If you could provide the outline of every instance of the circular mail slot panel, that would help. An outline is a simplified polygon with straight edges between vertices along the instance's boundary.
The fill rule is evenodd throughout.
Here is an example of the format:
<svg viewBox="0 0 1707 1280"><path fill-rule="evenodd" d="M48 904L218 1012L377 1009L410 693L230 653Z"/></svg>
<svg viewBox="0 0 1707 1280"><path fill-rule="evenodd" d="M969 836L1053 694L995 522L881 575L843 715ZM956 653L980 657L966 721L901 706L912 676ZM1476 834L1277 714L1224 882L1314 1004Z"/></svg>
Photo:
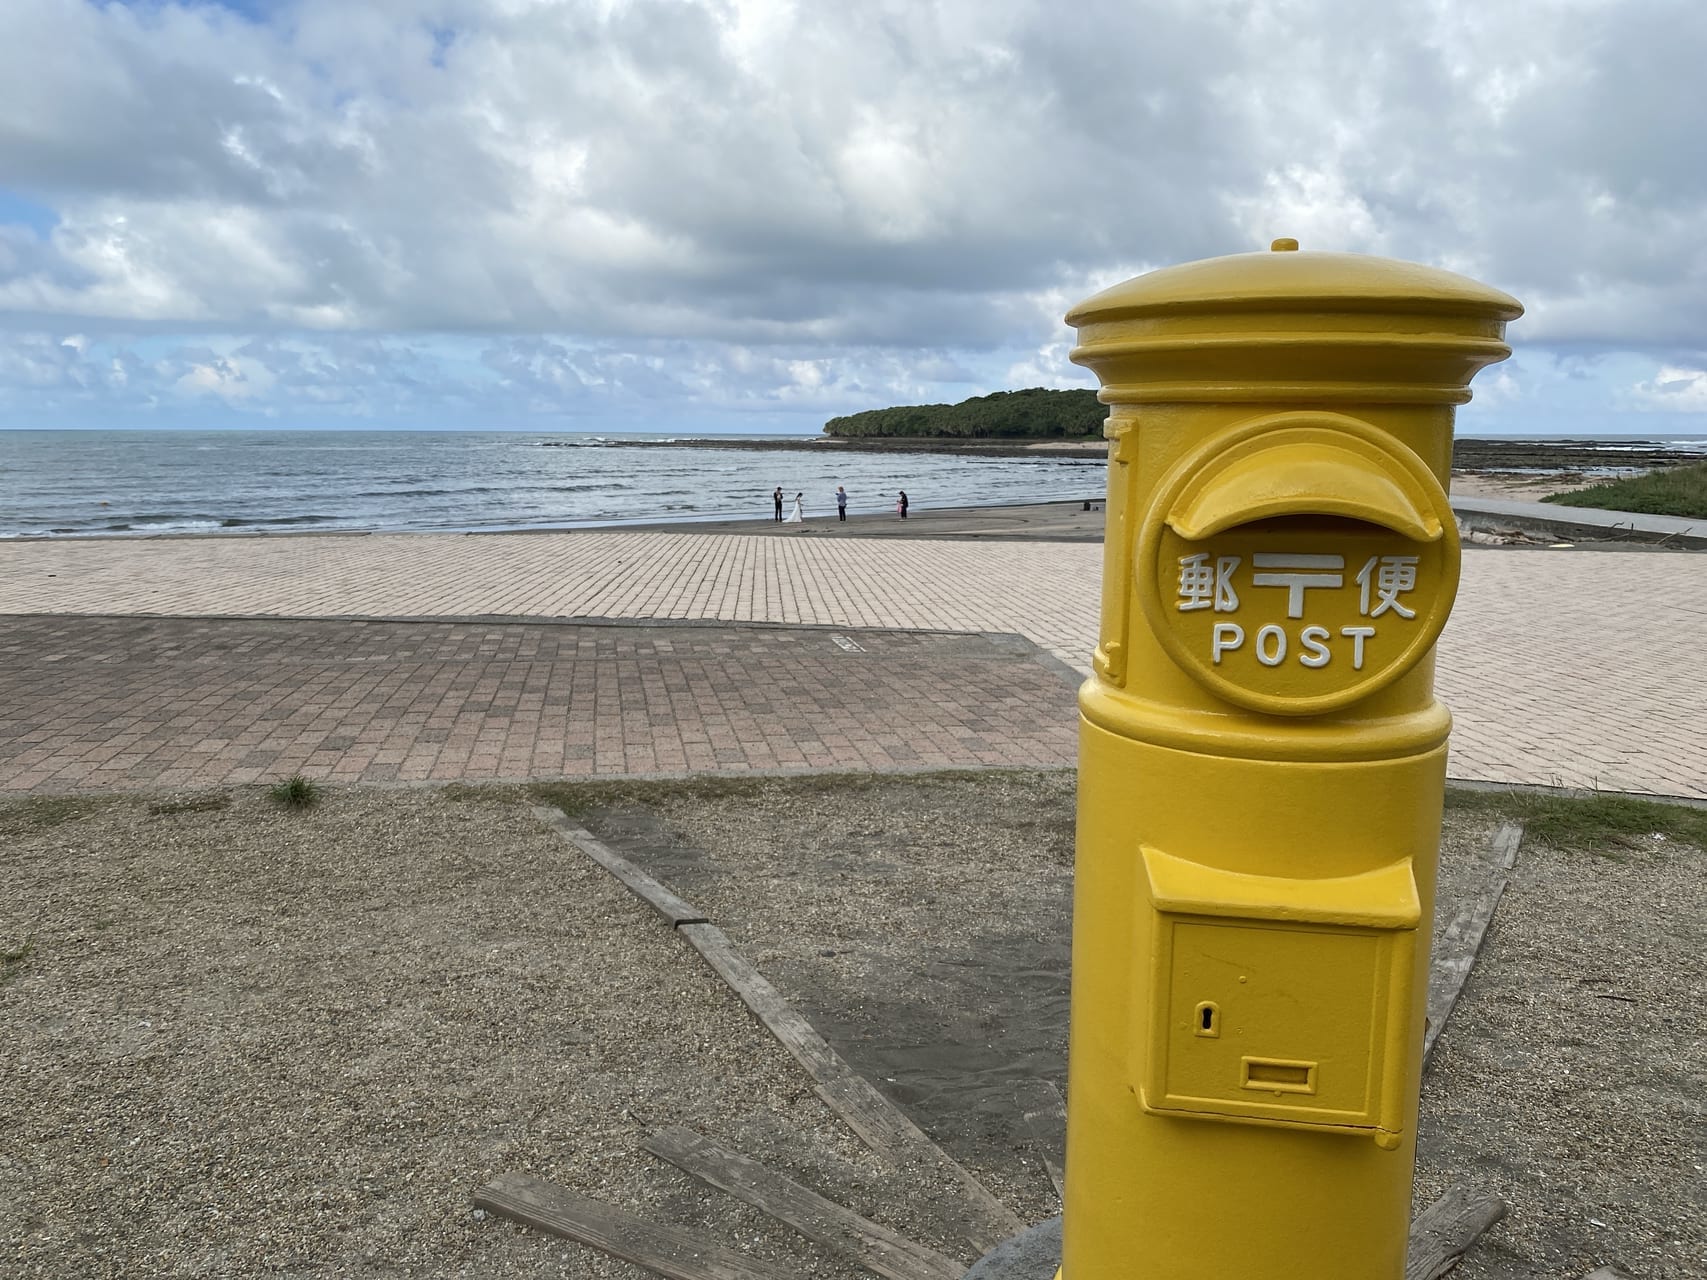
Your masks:
<svg viewBox="0 0 1707 1280"><path fill-rule="evenodd" d="M1429 651L1449 615L1459 573L1459 544L1446 496L1433 476L1411 452L1356 418L1326 414L1289 414L1242 425L1216 437L1180 464L1160 488L1146 516L1134 565L1138 594L1151 626L1175 660L1209 690L1234 704L1273 714L1318 714L1350 705L1398 679Z"/></svg>

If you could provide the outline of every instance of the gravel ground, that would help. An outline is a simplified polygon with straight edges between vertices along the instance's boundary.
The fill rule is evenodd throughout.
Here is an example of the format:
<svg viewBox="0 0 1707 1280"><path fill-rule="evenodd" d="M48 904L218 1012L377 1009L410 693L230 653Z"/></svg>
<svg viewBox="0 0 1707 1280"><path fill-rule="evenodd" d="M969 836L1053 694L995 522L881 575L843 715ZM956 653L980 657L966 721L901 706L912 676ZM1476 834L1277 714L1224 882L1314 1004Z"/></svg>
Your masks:
<svg viewBox="0 0 1707 1280"><path fill-rule="evenodd" d="M1480 957L1425 1079L1418 1192L1429 1197L1458 1179L1500 1195L1512 1205L1511 1215L1455 1273L1464 1280L1576 1279L1595 1266L1614 1263L1641 1280L1698 1280L1707 1275L1707 930L1707 857L1699 850L1648 837L1598 853L1560 850L1526 841Z"/></svg>
<svg viewBox="0 0 1707 1280"><path fill-rule="evenodd" d="M208 1275L639 1276L634 1268L469 1212L471 1191L496 1173L524 1170L827 1278L864 1274L637 1151L648 1126L685 1122L933 1245L945 1243L938 1208L864 1152L814 1098L796 1067L657 917L530 818L514 790L337 792L317 811L281 813L255 791L230 791L228 808L197 810L137 797L0 804L0 957L0 1005L0 1274L26 1276ZM1065 1087L1065 933L1071 880L1072 775L1055 773L581 789L582 816L707 912L852 1060L1029 1221L1057 1208L1020 1111L1042 1081ZM1456 1180L1499 1192L1514 1208L1459 1275L1572 1279L1611 1261L1648 1280L1707 1276L1707 1229L1701 1207L1704 863L1700 852L1639 840L1610 858L1525 845L1513 885L1425 1086L1419 1202ZM1473 883L1492 819L1451 811L1442 857L1445 894Z"/></svg>
<svg viewBox="0 0 1707 1280"><path fill-rule="evenodd" d="M637 1152L643 1123L686 1122L771 1162L848 1185L883 1186L884 1171L832 1120L792 1064L694 955L647 910L515 804L460 803L445 792L338 792L312 813L282 813L250 790L222 810L154 814L145 800L23 802L0 806L0 951L29 953L4 969L0 1009L0 1274L11 1277L327 1275L631 1277L645 1274L585 1249L472 1215L470 1193L496 1173L521 1170L685 1226L713 1216L723 1237L817 1277L856 1275L725 1197L701 1196L684 1177Z"/></svg>
<svg viewBox="0 0 1707 1280"><path fill-rule="evenodd" d="M1039 1079L1065 1090L1067 929L1070 912L1073 777L1062 774L992 776L976 782L878 780L856 790L766 786L729 795L659 794L585 815L714 916L849 1057L1030 1221L1056 1210L1021 1112ZM1703 1009L1707 991L1707 861L1701 851L1647 839L1601 854L1525 844L1478 965L1439 1045L1425 1085L1419 1132L1418 1210L1458 1181L1505 1197L1512 1211L1456 1273L1468 1280L1575 1280L1611 1262L1643 1280L1696 1280L1707 1275L1707 1122ZM1459 900L1485 884L1487 848L1499 818L1449 809L1442 838L1438 932Z"/></svg>
<svg viewBox="0 0 1707 1280"><path fill-rule="evenodd" d="M868 778L831 785L766 785L649 791L645 803L594 808L581 819L708 914L849 1060L1029 1223L1060 1209L1015 1099L1035 1100L1038 1080L1065 1091L1074 781L1072 772Z"/></svg>

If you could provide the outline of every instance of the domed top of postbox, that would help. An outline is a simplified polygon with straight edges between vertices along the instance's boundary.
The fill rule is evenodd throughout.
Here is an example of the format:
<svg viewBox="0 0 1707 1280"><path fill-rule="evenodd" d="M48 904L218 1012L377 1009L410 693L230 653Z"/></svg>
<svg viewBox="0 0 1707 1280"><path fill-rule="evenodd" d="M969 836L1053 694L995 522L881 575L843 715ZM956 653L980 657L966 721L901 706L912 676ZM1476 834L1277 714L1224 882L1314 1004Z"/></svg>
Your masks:
<svg viewBox="0 0 1707 1280"><path fill-rule="evenodd" d="M1159 269L1118 284L1080 303L1065 319L1074 327L1120 319L1214 312L1229 313L1278 308L1289 310L1323 308L1394 313L1471 315L1509 322L1523 314L1522 305L1511 295L1452 272L1414 263L1359 254L1299 251L1293 241L1278 241L1271 252L1228 255Z"/></svg>
<svg viewBox="0 0 1707 1280"><path fill-rule="evenodd" d="M1080 334L1071 358L1099 374L1105 403L1181 400L1375 400L1388 402L1463 403L1475 371L1510 356L1503 328L1524 311L1519 301L1499 290L1442 269L1366 255L1298 251L1294 241L1276 241L1273 252L1230 255L1164 268L1118 284L1080 303L1065 318Z"/></svg>

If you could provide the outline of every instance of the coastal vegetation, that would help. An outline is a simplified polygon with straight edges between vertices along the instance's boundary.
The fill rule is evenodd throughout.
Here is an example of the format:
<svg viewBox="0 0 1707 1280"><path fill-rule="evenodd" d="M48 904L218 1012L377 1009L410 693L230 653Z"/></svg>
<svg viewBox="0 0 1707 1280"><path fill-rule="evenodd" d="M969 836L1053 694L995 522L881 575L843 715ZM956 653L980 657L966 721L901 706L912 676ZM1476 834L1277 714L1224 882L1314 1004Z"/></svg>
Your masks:
<svg viewBox="0 0 1707 1280"><path fill-rule="evenodd" d="M1541 501L1556 504L1636 513L1707 519L1707 462L1652 471L1642 475L1601 483L1576 491L1549 495Z"/></svg>
<svg viewBox="0 0 1707 1280"><path fill-rule="evenodd" d="M951 440L1099 438L1107 411L1090 389L1056 390L1033 388L971 398L956 404L933 404L875 409L832 419L822 428L827 435L839 438L882 438L903 437Z"/></svg>
<svg viewBox="0 0 1707 1280"><path fill-rule="evenodd" d="M1621 850L1650 849L1656 837L1707 850L1707 809L1615 793L1594 792L1574 794L1546 791L1447 789L1446 809L1496 814L1525 823L1528 836L1563 849L1590 851L1617 860Z"/></svg>

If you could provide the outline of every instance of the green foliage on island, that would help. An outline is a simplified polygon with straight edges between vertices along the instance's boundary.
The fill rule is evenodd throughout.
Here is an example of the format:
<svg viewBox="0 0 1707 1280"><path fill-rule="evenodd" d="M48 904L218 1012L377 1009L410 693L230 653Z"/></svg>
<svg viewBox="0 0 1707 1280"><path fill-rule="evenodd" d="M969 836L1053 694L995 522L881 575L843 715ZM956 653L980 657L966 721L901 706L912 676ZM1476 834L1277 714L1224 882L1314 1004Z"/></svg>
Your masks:
<svg viewBox="0 0 1707 1280"><path fill-rule="evenodd" d="M1707 462L1696 464L1666 468L1641 475L1598 484L1577 491L1547 495L1541 501L1562 505L1707 520Z"/></svg>
<svg viewBox="0 0 1707 1280"><path fill-rule="evenodd" d="M1034 388L970 398L955 405L936 404L875 409L833 419L824 425L825 434L841 438L866 438L905 437L947 439L1056 439L1100 436L1107 411L1092 390L1053 390Z"/></svg>

